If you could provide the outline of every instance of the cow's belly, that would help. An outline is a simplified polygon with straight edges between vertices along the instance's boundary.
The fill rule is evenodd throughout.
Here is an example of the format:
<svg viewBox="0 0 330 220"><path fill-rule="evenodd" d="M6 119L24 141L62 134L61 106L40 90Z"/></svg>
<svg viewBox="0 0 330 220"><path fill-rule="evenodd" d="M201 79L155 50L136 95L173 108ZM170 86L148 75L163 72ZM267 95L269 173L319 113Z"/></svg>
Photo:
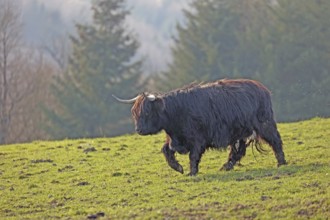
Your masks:
<svg viewBox="0 0 330 220"><path fill-rule="evenodd" d="M171 137L171 139L169 143L169 145L170 149L177 152L181 154L185 154L189 153L190 150L187 144L188 143L184 143L186 142L182 140L182 138Z"/></svg>

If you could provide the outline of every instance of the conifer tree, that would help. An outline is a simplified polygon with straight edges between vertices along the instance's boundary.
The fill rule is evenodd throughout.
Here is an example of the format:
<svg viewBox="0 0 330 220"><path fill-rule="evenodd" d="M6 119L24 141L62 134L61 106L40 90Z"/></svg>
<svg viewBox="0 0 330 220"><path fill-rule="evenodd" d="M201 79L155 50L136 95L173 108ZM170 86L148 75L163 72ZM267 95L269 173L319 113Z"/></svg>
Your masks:
<svg viewBox="0 0 330 220"><path fill-rule="evenodd" d="M177 35L172 50L173 60L170 64L168 71L161 75L162 80L159 89L164 90L178 87L193 81L207 81L224 78L249 78L258 80L265 84L273 92L273 100L276 117L278 121L288 121L305 119L315 116L330 116L330 88L330 64L329 60L330 54L330 1L326 0L311 1L307 0L276 0L272 1L260 0L193 0L190 10L183 11L187 21L177 27Z"/></svg>
<svg viewBox="0 0 330 220"><path fill-rule="evenodd" d="M330 38L330 2L326 0L311 1L307 0L279 0L277 6L272 9L275 16L274 23L267 28L268 36L267 42L272 42L271 48L268 54L272 54L262 62L272 68L265 69L263 74L261 80L268 84L273 93L275 110L278 114L278 118L283 121L299 120L309 118L315 116L330 116L330 96L328 95L330 91L329 82L330 84L330 43L328 39ZM260 47L266 48L265 44L260 44Z"/></svg>
<svg viewBox="0 0 330 220"><path fill-rule="evenodd" d="M129 12L125 7L125 0L92 0L93 20L91 24L76 24L77 35L71 36L72 50L67 71L62 76L58 77L53 86L53 90L59 106L59 110L55 111L49 109L45 111L51 120L48 126L54 138L59 138L68 137L72 138L79 137L90 137L116 135L125 132L132 131L131 121L129 119L129 108L114 102L111 96L113 94L118 94L124 97L129 97L137 93L141 84L141 61L137 59L135 55L139 45L133 34L127 30L125 19Z"/></svg>
<svg viewBox="0 0 330 220"><path fill-rule="evenodd" d="M182 24L177 26L177 36L173 38L175 42L172 50L173 62L169 64L169 69L163 76L165 79L161 87L172 88L194 81L208 81L222 78L245 77L252 77L260 67L259 57L260 53L259 48L246 42L259 41L258 37L250 33L260 33L266 19L262 20L256 18L265 16L264 8L268 5L262 0L249 0L245 1L235 0L196 0L192 2L190 10L184 10L186 21Z"/></svg>

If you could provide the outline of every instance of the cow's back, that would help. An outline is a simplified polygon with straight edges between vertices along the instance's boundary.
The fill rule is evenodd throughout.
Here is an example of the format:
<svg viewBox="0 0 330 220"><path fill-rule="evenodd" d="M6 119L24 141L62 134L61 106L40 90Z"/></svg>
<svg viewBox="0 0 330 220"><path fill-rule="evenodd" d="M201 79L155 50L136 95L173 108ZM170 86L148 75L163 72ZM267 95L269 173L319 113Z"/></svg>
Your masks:
<svg viewBox="0 0 330 220"><path fill-rule="evenodd" d="M253 117L257 117L258 119L265 120L272 117L270 94L268 89L260 83L252 80L221 80L215 82L202 85L199 86L187 93L188 98L184 99L191 103L187 103L190 112L194 112L197 111L196 114L202 117L205 113L205 119L212 118L212 120L221 121L228 123L243 123Z"/></svg>

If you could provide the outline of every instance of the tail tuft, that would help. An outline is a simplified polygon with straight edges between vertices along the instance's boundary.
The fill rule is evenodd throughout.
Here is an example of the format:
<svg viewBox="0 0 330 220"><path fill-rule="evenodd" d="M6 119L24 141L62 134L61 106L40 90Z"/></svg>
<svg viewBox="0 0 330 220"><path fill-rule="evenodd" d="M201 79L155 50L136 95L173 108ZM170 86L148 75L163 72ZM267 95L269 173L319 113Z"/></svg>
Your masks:
<svg viewBox="0 0 330 220"><path fill-rule="evenodd" d="M254 148L252 147L255 147L259 153L263 154L267 154L269 151L264 148L262 142L263 142L261 138L257 135L255 131L253 131L252 135L246 139L246 145L247 147L251 145L252 149Z"/></svg>

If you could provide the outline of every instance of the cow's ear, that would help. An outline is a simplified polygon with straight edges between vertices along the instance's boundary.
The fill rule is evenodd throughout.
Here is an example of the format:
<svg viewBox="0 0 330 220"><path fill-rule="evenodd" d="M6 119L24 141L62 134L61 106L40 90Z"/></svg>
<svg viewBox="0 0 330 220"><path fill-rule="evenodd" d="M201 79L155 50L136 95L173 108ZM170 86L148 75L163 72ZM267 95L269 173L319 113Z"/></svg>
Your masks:
<svg viewBox="0 0 330 220"><path fill-rule="evenodd" d="M156 110L159 112L163 111L165 107L165 104L163 99L158 97L153 101L153 105L154 104Z"/></svg>

